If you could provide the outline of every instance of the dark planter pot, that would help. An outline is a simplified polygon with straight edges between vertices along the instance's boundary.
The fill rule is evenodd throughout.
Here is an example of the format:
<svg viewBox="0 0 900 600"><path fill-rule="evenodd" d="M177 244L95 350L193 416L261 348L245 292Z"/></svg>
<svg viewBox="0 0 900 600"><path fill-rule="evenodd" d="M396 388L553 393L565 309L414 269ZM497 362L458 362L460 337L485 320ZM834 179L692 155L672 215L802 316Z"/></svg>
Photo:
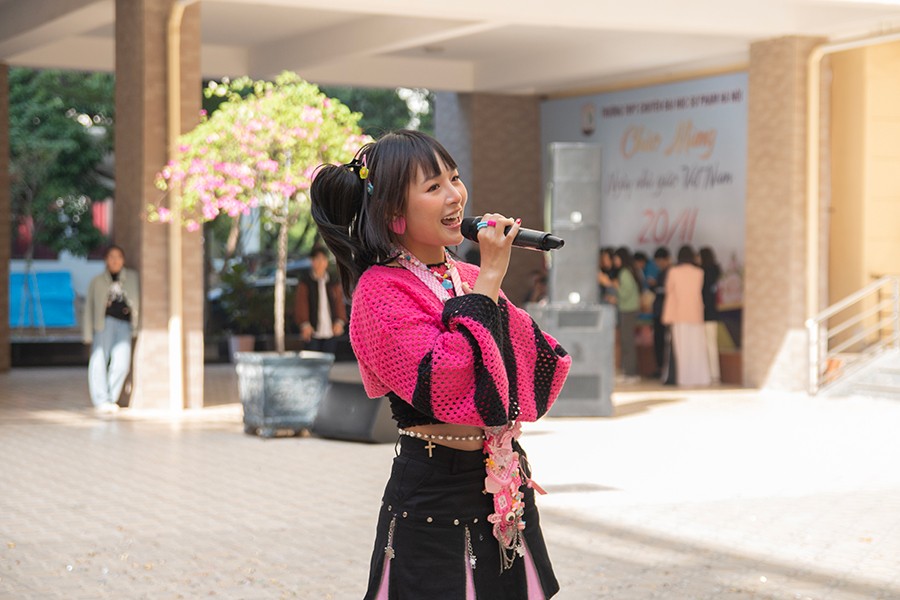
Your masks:
<svg viewBox="0 0 900 600"><path fill-rule="evenodd" d="M305 351L280 354L272 352L239 352L234 355L239 386L239 393L243 408L244 432L264 437L272 437L287 432L295 435L310 429L315 421L319 406L328 389L328 375L335 358L332 354Z"/></svg>

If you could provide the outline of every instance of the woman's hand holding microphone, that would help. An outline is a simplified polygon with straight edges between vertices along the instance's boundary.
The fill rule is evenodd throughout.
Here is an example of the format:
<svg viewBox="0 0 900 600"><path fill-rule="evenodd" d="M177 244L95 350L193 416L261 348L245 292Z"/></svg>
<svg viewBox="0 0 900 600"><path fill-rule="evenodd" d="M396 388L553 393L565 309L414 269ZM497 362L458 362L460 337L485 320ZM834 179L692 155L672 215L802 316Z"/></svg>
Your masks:
<svg viewBox="0 0 900 600"><path fill-rule="evenodd" d="M518 233L521 225L521 219L512 219L496 213L484 214L478 225L478 231L477 235L481 259L479 275L473 288L463 282L463 289L465 293L476 293L485 295L497 302L502 282L507 272L513 241ZM504 233L506 227L510 227L509 233Z"/></svg>

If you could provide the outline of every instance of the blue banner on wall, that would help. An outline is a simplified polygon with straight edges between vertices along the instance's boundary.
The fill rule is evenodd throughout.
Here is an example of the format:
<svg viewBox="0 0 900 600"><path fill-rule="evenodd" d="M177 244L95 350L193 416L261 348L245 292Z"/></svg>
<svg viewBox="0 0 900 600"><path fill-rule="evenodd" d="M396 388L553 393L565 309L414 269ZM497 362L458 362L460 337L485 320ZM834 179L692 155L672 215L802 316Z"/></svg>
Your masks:
<svg viewBox="0 0 900 600"><path fill-rule="evenodd" d="M75 296L70 272L32 272L26 275L22 273L11 273L9 285L9 327L48 327L55 328L76 327L76 322L74 302Z"/></svg>

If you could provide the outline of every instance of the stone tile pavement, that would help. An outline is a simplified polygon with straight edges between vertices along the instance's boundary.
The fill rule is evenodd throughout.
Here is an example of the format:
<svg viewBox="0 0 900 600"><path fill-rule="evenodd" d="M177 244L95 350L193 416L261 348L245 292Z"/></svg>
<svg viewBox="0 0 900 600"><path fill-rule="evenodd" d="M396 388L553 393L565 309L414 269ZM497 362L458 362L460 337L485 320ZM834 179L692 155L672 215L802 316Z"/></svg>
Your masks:
<svg viewBox="0 0 900 600"><path fill-rule="evenodd" d="M527 427L523 439L539 482L551 493L539 499L547 541L562 587L559 599L782 599L849 600L900 598L900 403L862 398L829 399L734 390L691 391L644 389L616 394L617 416L606 419L549 418ZM88 409L84 369L19 369L0 376L0 599L271 599L276 598L349 599L362 597L377 507L393 454L393 445L370 445L306 437L265 440L243 434L230 366L207 368L209 408L174 419L162 414L122 414L100 418Z"/></svg>

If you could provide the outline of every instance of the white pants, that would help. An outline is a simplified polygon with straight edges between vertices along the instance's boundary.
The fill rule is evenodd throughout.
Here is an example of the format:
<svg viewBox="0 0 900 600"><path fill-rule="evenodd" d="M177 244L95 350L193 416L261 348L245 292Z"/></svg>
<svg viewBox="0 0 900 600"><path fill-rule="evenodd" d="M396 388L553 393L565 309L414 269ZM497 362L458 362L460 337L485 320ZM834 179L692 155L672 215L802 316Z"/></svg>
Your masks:
<svg viewBox="0 0 900 600"><path fill-rule="evenodd" d="M680 386L706 386L710 384L709 366L704 323L674 323L671 327L676 369L676 384Z"/></svg>
<svg viewBox="0 0 900 600"><path fill-rule="evenodd" d="M705 321L706 343L708 356L710 377L713 383L720 383L720 371L718 341L718 327L719 323L716 321Z"/></svg>
<svg viewBox="0 0 900 600"><path fill-rule="evenodd" d="M91 355L89 360L88 373L89 389L92 402L97 407L110 403L116 403L122 391L131 363L132 328L129 322L106 316L103 331L94 331Z"/></svg>

